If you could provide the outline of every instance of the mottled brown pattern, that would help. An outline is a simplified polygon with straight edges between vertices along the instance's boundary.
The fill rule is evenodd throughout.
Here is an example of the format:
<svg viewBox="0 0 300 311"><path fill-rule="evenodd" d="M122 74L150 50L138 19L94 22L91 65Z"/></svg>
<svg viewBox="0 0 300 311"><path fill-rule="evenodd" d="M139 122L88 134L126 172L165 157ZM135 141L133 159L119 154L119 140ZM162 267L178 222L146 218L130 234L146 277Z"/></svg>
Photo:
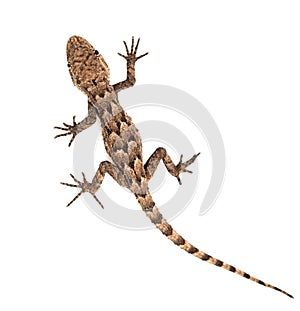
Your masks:
<svg viewBox="0 0 300 311"><path fill-rule="evenodd" d="M158 147L150 157L145 164L146 175L149 180L151 179L153 175L157 168L157 167L161 160L162 160L168 171L172 176L176 177L180 185L181 181L179 175L184 172L193 173L185 168L192 164L199 155L200 153L197 154L187 161L183 163L182 164L182 160L183 156L181 155L179 163L176 166L170 157L167 153L166 149L162 147Z"/></svg>
<svg viewBox="0 0 300 311"><path fill-rule="evenodd" d="M134 194L150 221L172 242L188 253L202 260L232 272L257 283L281 292L292 298L292 296L286 292L251 276L247 273L207 254L192 245L176 232L169 223L165 220L155 204L148 189L148 184L161 160L170 174L176 178L181 185L180 174L185 172L192 173L186 168L195 161L200 153L196 154L187 161L182 163L182 155L177 165L172 161L165 148L158 147L143 166L142 141L138 131L131 119L120 106L117 95L120 90L135 85L135 62L147 54L136 56L139 40L135 46L133 37L130 52L125 41L124 42L127 55L120 54L127 62L127 79L112 86L109 82L109 69L104 59L92 46L89 42L78 36L74 36L69 39L67 46L67 55L69 71L73 82L80 90L88 96L88 117L78 124L73 116L73 126L64 123L64 127L54 127L66 132L55 137L72 135L71 144L76 135L93 124L98 116L100 120L105 148L113 163L106 161L101 162L92 182L88 182L83 174L83 182L71 175L76 184L61 183L71 187L76 187L81 190L68 205L72 204L83 192L89 192L99 204L103 207L96 195L97 190L101 187L106 172L120 185L127 188Z"/></svg>
<svg viewBox="0 0 300 311"><path fill-rule="evenodd" d="M83 92L88 96L89 100L93 103L95 102L97 96L103 97L106 92L111 92L112 88L109 84L109 69L103 57L99 54L97 52L88 41L81 37L77 36L73 36L68 40L67 47L67 58L69 70L73 83Z"/></svg>

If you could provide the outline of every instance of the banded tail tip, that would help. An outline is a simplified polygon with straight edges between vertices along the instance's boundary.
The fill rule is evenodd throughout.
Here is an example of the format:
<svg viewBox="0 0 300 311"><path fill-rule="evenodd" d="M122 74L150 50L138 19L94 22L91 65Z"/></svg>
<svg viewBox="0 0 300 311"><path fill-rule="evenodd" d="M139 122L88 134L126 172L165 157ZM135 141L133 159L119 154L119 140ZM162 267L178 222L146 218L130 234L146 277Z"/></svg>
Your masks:
<svg viewBox="0 0 300 311"><path fill-rule="evenodd" d="M274 289L278 291L279 291L284 294L290 298L295 299L293 298L295 297L290 294L276 287L274 288L272 289Z"/></svg>

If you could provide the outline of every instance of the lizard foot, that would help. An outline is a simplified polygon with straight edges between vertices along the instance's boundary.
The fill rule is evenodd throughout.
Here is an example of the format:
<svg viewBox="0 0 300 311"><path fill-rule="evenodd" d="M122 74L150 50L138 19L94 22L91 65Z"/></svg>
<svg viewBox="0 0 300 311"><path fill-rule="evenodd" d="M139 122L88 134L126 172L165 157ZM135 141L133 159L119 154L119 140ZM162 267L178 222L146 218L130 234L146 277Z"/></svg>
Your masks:
<svg viewBox="0 0 300 311"><path fill-rule="evenodd" d="M124 43L127 55L124 55L120 53L117 54L124 58L128 61L136 62L139 59L147 55L148 53L148 52L143 54L139 56L136 56L136 55L140 40L140 37L138 40L135 46L134 41L134 37L132 37L132 40L130 52L129 51L128 47L126 42L124 40L123 43Z"/></svg>
<svg viewBox="0 0 300 311"><path fill-rule="evenodd" d="M62 185L65 185L71 187L76 187L81 189L81 190L67 205L67 207L71 205L79 196L85 192L89 192L94 198L101 207L104 208L104 207L95 194L97 190L97 189L94 184L87 181L84 173L82 173L83 178L83 182L81 182L74 177L74 175L70 174L70 175L75 182L77 183L75 184L73 184L61 182Z"/></svg>
<svg viewBox="0 0 300 311"><path fill-rule="evenodd" d="M182 163L183 155L180 156L180 160L178 164L176 166L175 173L174 175L177 179L180 185L182 184L181 180L179 176L179 175L184 172L191 173L193 172L185 168L192 164L195 160L200 154L200 152L196 154L191 158L187 161L183 163L183 161Z"/></svg>
<svg viewBox="0 0 300 311"><path fill-rule="evenodd" d="M77 134L77 124L75 120L75 116L73 116L73 125L69 125L65 123L62 124L66 127L54 127L54 129L57 129L62 130L67 132L65 133L56 135L54 138L56 139L56 138L69 135L72 135L72 137L68 145L70 147L75 138L75 137Z"/></svg>

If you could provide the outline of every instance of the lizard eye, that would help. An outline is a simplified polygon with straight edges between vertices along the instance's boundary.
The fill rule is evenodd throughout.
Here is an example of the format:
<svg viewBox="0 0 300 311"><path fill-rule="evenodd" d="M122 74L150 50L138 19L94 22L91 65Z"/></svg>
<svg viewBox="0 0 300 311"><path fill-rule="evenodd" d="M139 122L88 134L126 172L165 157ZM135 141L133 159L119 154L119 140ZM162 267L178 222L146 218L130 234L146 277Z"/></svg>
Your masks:
<svg viewBox="0 0 300 311"><path fill-rule="evenodd" d="M76 82L78 83L76 84L78 84L82 83L81 82L78 78Z"/></svg>
<svg viewBox="0 0 300 311"><path fill-rule="evenodd" d="M95 55L99 55L99 52L96 50L94 51Z"/></svg>
<svg viewBox="0 0 300 311"><path fill-rule="evenodd" d="M67 63L67 67L70 68L71 67L70 63Z"/></svg>

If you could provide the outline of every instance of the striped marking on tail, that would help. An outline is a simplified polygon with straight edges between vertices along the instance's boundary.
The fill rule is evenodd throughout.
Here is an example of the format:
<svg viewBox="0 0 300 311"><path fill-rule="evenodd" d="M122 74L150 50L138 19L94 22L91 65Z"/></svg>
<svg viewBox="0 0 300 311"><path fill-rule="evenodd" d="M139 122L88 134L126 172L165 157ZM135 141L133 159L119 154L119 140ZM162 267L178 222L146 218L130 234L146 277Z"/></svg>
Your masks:
<svg viewBox="0 0 300 311"><path fill-rule="evenodd" d="M200 259L216 266L224 269L239 275L243 277L259 284L280 292L286 295L291 298L295 298L292 295L283 290L279 288L254 277L247 273L237 268L211 256L195 247L186 240L173 229L171 225L167 223L167 221L163 219L161 223L155 226L171 241L182 249L196 257Z"/></svg>
<svg viewBox="0 0 300 311"><path fill-rule="evenodd" d="M264 286L280 292L286 295L291 298L295 298L292 295L283 290L279 288L254 277L247 273L237 268L211 256L204 252L200 250L191 244L175 231L169 223L165 220L153 201L150 194L147 194L142 196L137 196L138 201L142 207L144 211L153 224L170 240L176 245L190 254L200 259L216 266L232 272L252 281Z"/></svg>

